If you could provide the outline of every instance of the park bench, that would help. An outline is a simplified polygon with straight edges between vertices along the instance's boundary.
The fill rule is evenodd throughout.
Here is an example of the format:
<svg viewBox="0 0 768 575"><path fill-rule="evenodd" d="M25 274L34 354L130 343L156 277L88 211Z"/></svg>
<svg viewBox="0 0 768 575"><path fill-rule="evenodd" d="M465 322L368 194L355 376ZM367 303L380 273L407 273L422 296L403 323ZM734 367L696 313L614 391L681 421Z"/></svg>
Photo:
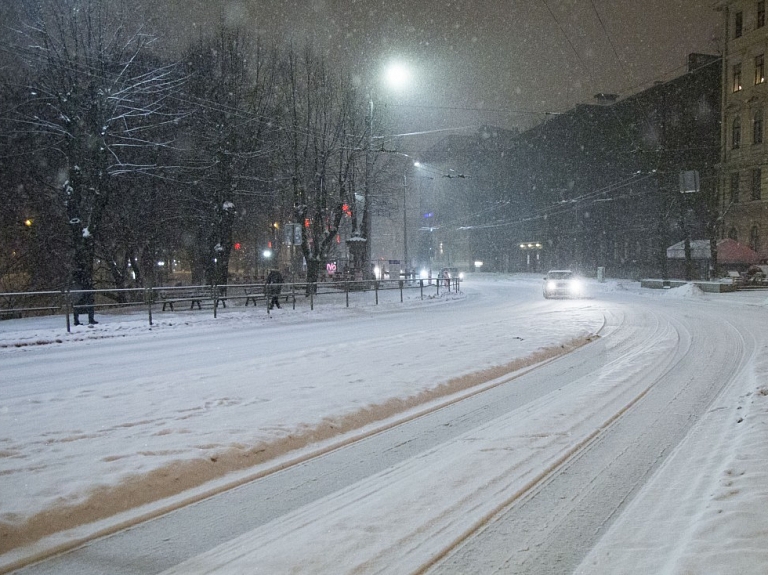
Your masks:
<svg viewBox="0 0 768 575"><path fill-rule="evenodd" d="M255 284L244 288L245 302L245 306L248 306L251 302L254 306L258 306L260 302L266 303L268 299L266 293L266 284ZM283 284L280 296L285 303L289 303L294 295L291 288L295 289L300 288L304 289L304 284L291 284L287 285Z"/></svg>
<svg viewBox="0 0 768 575"><path fill-rule="evenodd" d="M165 311L167 307L174 311L174 304L185 303L190 303L189 309L202 309L202 303L214 303L214 301L226 308L226 296L220 287L217 287L218 295L214 298L214 288L210 286L193 286L191 287L176 287L163 289L159 294L159 299L162 303L162 310Z"/></svg>
<svg viewBox="0 0 768 575"><path fill-rule="evenodd" d="M263 285L259 285L255 286L244 288L244 293L246 297L245 302L245 306L248 306L252 302L254 306L258 306L258 302L262 302L266 301L265 286Z"/></svg>

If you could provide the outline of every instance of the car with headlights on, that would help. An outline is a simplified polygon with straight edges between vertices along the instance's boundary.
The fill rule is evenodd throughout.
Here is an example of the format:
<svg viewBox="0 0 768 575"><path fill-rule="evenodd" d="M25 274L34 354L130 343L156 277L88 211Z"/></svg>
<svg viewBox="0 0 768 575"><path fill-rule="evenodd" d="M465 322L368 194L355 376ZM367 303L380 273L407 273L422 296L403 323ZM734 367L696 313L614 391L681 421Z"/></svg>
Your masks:
<svg viewBox="0 0 768 575"><path fill-rule="evenodd" d="M447 280L455 279L464 280L464 273L459 271L457 267L445 267L440 270L438 275L438 279L442 279Z"/></svg>
<svg viewBox="0 0 768 575"><path fill-rule="evenodd" d="M553 297L576 298L584 296L584 282L572 270L550 270L544 279L543 292L544 297L548 299Z"/></svg>

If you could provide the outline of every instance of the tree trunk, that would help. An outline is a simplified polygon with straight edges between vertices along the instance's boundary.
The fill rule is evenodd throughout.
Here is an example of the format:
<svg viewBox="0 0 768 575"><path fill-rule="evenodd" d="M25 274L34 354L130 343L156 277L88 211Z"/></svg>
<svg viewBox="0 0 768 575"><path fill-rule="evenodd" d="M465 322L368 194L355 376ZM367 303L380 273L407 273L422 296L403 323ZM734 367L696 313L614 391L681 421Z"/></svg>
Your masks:
<svg viewBox="0 0 768 575"><path fill-rule="evenodd" d="M320 261L316 258L307 258L307 279L306 296L317 292L317 285L320 268Z"/></svg>

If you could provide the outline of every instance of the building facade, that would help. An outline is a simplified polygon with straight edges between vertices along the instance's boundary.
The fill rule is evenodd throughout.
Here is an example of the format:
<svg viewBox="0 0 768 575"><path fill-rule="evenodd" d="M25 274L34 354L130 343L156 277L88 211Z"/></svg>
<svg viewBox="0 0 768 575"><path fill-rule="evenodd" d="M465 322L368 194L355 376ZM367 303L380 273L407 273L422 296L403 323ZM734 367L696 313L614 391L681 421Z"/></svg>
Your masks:
<svg viewBox="0 0 768 575"><path fill-rule="evenodd" d="M474 210L479 217L466 225L472 231L472 253L496 270L540 272L550 268L572 268L591 276L602 266L610 277L668 277L666 248L679 241L713 237L713 222L717 220L717 167L720 150L720 57L711 55L690 54L687 73L622 99L610 94L597 94L595 101L554 116L516 138L502 156L508 174L492 196L483 195L489 210ZM685 190L681 186L681 174L695 174L695 185Z"/></svg>
<svg viewBox="0 0 768 575"><path fill-rule="evenodd" d="M721 235L747 245L768 260L768 143L765 132L765 125L768 118L768 85L766 81L766 58L768 54L768 27L766 23L766 0L724 0L717 5L723 16L724 53L722 70L723 88L721 155L719 184L722 221Z"/></svg>
<svg viewBox="0 0 768 575"><path fill-rule="evenodd" d="M609 94L597 94L594 101L549 117L539 125L522 133L506 133L487 127L473 135L447 138L424 157L442 167L441 211L425 210L432 217L437 215L440 227L430 235L441 240L433 244L453 261L471 267L474 261L482 261L484 271L541 273L554 268L572 268L586 275L595 275L601 266L609 277L683 277L687 274L708 275L708 271L681 269L669 265L666 248L680 241L718 240L720 215L718 166L721 154L721 58L715 55L690 54L685 74L623 98ZM463 173L467 179L446 179L446 175Z"/></svg>

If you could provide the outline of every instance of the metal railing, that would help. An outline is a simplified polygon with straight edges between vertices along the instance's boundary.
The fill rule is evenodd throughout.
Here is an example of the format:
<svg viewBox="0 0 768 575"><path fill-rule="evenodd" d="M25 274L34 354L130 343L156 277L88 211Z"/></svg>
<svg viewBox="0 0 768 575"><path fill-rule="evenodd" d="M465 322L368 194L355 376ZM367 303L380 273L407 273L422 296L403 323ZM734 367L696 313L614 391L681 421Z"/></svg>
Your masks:
<svg viewBox="0 0 768 575"><path fill-rule="evenodd" d="M116 314L142 308L146 310L149 325L153 325L153 314L161 314L169 309L175 312L189 312L211 308L214 317L229 304L268 308L270 296L267 284L262 282L246 284L173 286L139 288L18 292L0 293L0 319L18 318L60 314L65 317L67 331L70 332L75 310L86 315L91 308L95 314L112 311ZM332 295L337 296L344 294L345 307L350 307L350 295L369 292L378 306L380 292L399 290L401 304L406 291L419 290L421 299L432 294L439 296L441 292L460 292L460 278L448 279L428 279L391 279L357 281L349 280L337 280L313 283L301 282L281 284L280 300L291 304L294 310L301 298L308 300L310 309L314 310L315 304Z"/></svg>

